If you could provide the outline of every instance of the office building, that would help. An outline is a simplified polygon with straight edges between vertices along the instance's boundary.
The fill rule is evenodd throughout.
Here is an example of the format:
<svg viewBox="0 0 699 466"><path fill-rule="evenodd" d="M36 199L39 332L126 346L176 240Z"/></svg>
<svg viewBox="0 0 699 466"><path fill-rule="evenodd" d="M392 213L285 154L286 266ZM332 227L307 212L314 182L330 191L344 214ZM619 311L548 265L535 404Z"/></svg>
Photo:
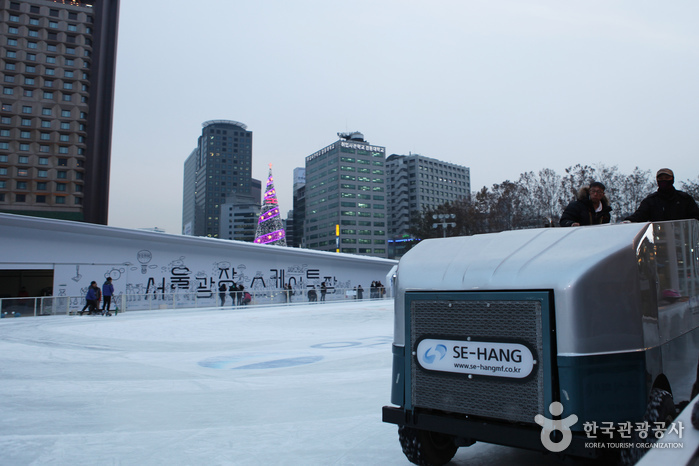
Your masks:
<svg viewBox="0 0 699 466"><path fill-rule="evenodd" d="M386 168L388 179L388 196L390 200L388 213L389 233L389 242L392 251L389 257L400 257L402 248L397 243L411 240L409 232L411 217L416 214L420 214L426 209L433 209L446 202L452 202L458 199L470 197L470 168L423 156L418 154L402 155L392 154L386 160Z"/></svg>
<svg viewBox="0 0 699 466"><path fill-rule="evenodd" d="M235 194L229 197L226 203L222 205L219 237L226 239L250 242L254 242L260 211L260 203L259 184L258 186L257 195L239 195Z"/></svg>
<svg viewBox="0 0 699 466"><path fill-rule="evenodd" d="M286 229L288 244L291 247L304 247L303 238L305 215L305 167L298 167L293 170L293 221L292 226Z"/></svg>
<svg viewBox="0 0 699 466"><path fill-rule="evenodd" d="M247 130L247 126L239 122L227 120L211 120L203 123L202 133L198 140L197 148L189 155L184 164L183 205L183 234L221 238L222 224L228 225L228 216L224 221L221 207L236 196L256 196L259 202L261 184L259 180L253 180L251 176L252 152L252 132Z"/></svg>
<svg viewBox="0 0 699 466"><path fill-rule="evenodd" d="M20 1L0 0L0 77L2 88L0 115L0 212L39 216L106 224L108 219L112 123L119 0L69 1L28 0Z"/></svg>
<svg viewBox="0 0 699 466"><path fill-rule="evenodd" d="M306 157L305 162L306 175L305 196L304 247L312 249L382 257L387 257L387 242L386 205L387 201L385 167L385 148L366 142L361 132L338 133L339 140Z"/></svg>

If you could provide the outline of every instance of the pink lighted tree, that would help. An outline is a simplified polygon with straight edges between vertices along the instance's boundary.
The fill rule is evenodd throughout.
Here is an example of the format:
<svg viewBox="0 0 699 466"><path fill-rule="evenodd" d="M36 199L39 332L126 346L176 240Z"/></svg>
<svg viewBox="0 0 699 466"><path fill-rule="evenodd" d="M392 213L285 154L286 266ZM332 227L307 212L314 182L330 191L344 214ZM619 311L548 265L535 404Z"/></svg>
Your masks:
<svg viewBox="0 0 699 466"><path fill-rule="evenodd" d="M268 244L286 246L285 232L280 214L272 173L272 164L270 164L268 177L264 196L264 200L259 218L254 242L260 244Z"/></svg>

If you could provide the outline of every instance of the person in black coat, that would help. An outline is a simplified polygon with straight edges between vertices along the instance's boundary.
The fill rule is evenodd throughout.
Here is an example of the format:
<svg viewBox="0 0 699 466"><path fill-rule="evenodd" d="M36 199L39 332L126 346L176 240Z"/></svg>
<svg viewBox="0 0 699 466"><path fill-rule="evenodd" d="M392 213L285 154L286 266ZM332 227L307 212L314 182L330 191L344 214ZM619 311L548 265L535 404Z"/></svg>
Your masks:
<svg viewBox="0 0 699 466"><path fill-rule="evenodd" d="M561 227L579 226L605 224L610 222L610 213L612 209L605 195L605 186L599 182L594 182L587 186L583 186L578 192L577 200L570 202L561 216L560 223Z"/></svg>
<svg viewBox="0 0 699 466"><path fill-rule="evenodd" d="M699 207L694 199L688 193L674 189L674 174L672 170L665 168L658 170L656 176L656 180L658 184L658 188L656 192L651 194L644 199L636 211L624 220L630 222L665 221L670 220L693 219L699 219Z"/></svg>

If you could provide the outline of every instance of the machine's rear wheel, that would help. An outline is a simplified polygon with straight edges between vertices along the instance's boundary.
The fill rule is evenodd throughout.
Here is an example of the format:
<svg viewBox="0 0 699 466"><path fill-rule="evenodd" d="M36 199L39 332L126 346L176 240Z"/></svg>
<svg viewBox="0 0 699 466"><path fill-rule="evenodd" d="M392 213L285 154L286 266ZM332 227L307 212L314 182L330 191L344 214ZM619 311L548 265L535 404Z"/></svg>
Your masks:
<svg viewBox="0 0 699 466"><path fill-rule="evenodd" d="M664 390L655 387L651 392L645 414L643 420L648 422L652 428L655 422L664 422L666 427L673 421L677 413L672 394ZM622 465L633 465L646 453L647 448L632 447L621 452ZM651 431L645 439L639 437L638 432L633 432L633 443L652 443L655 439Z"/></svg>
<svg viewBox="0 0 699 466"><path fill-rule="evenodd" d="M434 432L420 430L400 425L399 430L399 439L404 453L409 460L413 463L422 466L440 466L449 462L455 454L458 448L455 444L452 436Z"/></svg>

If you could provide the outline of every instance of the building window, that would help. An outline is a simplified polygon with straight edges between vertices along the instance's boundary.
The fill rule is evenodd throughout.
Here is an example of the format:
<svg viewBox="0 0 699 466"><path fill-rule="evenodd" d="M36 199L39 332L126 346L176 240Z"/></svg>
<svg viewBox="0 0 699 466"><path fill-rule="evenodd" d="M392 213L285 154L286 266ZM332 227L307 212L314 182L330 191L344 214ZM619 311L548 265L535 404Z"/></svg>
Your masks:
<svg viewBox="0 0 699 466"><path fill-rule="evenodd" d="M60 126L61 129L70 130L70 122L62 122L61 121Z"/></svg>
<svg viewBox="0 0 699 466"><path fill-rule="evenodd" d="M55 76L55 69L51 68L45 68L44 73L44 74L53 76L54 74Z"/></svg>
<svg viewBox="0 0 699 466"><path fill-rule="evenodd" d="M67 184L65 183L56 183L56 190L60 192L64 192L67 191Z"/></svg>
<svg viewBox="0 0 699 466"><path fill-rule="evenodd" d="M50 140L50 133L42 133L44 132L40 133L40 139L43 140Z"/></svg>
<svg viewBox="0 0 699 466"><path fill-rule="evenodd" d="M68 154L69 152L69 151L68 147L59 147L59 154Z"/></svg>
<svg viewBox="0 0 699 466"><path fill-rule="evenodd" d="M8 169L4 167L0 167L0 175L7 175L8 171Z"/></svg>
<svg viewBox="0 0 699 466"><path fill-rule="evenodd" d="M65 204L65 196L56 196L56 204Z"/></svg>
<svg viewBox="0 0 699 466"><path fill-rule="evenodd" d="M15 197L15 202L19 203L23 203L26 202L26 195L24 194L16 194Z"/></svg>
<svg viewBox="0 0 699 466"><path fill-rule="evenodd" d="M8 33L13 34L18 34L19 32L18 28L16 27L8 27Z"/></svg>
<svg viewBox="0 0 699 466"><path fill-rule="evenodd" d="M44 128L50 128L51 126L51 121L46 120L42 120L41 123L41 127Z"/></svg>
<svg viewBox="0 0 699 466"><path fill-rule="evenodd" d="M67 163L68 159L64 158L59 158L58 161L58 166L67 166Z"/></svg>
<svg viewBox="0 0 699 466"><path fill-rule="evenodd" d="M65 134L60 134L59 139L62 142L69 142L70 138L69 139L69 135Z"/></svg>
<svg viewBox="0 0 699 466"><path fill-rule="evenodd" d="M54 81L52 80L44 80L44 86L47 87L54 87Z"/></svg>
<svg viewBox="0 0 699 466"><path fill-rule="evenodd" d="M9 58L15 58L17 57L17 53L15 51L7 50L6 53L6 57Z"/></svg>
<svg viewBox="0 0 699 466"><path fill-rule="evenodd" d="M24 119L21 119L21 125L24 126L31 126L31 119L26 118L22 118Z"/></svg>
<svg viewBox="0 0 699 466"><path fill-rule="evenodd" d="M47 46L47 51L52 52L57 52L57 46L55 45L50 44L48 45Z"/></svg>
<svg viewBox="0 0 699 466"><path fill-rule="evenodd" d="M27 53L26 55L26 59L29 61L36 61L36 54L32 53Z"/></svg>
<svg viewBox="0 0 699 466"><path fill-rule="evenodd" d="M37 182L37 190L42 191L46 191L47 189L47 183L45 182Z"/></svg>
<svg viewBox="0 0 699 466"><path fill-rule="evenodd" d="M72 99L72 95L70 94L63 94L62 99L64 101L71 101Z"/></svg>
<svg viewBox="0 0 699 466"><path fill-rule="evenodd" d="M29 151L30 149L30 145L25 143L21 143L19 146L19 150L22 151Z"/></svg>
<svg viewBox="0 0 699 466"><path fill-rule="evenodd" d="M46 63L50 63L55 64L57 61L55 56L46 56L46 60L45 58Z"/></svg>
<svg viewBox="0 0 699 466"><path fill-rule="evenodd" d="M49 27L52 28L58 28L58 23L54 21L49 21Z"/></svg>
<svg viewBox="0 0 699 466"><path fill-rule="evenodd" d="M26 77L24 81L24 84L29 85L33 85L35 84L35 80L34 78Z"/></svg>
<svg viewBox="0 0 699 466"><path fill-rule="evenodd" d="M44 108L46 107L42 108L42 115L46 115L48 116L52 115L52 109L50 108Z"/></svg>
<svg viewBox="0 0 699 466"><path fill-rule="evenodd" d="M25 89L23 92L25 97L32 97L33 95L33 91L31 90Z"/></svg>
<svg viewBox="0 0 699 466"><path fill-rule="evenodd" d="M39 152L44 153L48 153L50 150L49 146L45 145L40 145Z"/></svg>
<svg viewBox="0 0 699 466"><path fill-rule="evenodd" d="M41 96L45 99L53 99L54 95L53 92L43 92L43 96Z"/></svg>
<svg viewBox="0 0 699 466"><path fill-rule="evenodd" d="M5 70L9 70L11 71L16 70L16 65L13 63L6 63L5 66Z"/></svg>
<svg viewBox="0 0 699 466"><path fill-rule="evenodd" d="M6 87L4 87L3 90L3 94L6 95L13 95L14 91L14 88Z"/></svg>
<svg viewBox="0 0 699 466"><path fill-rule="evenodd" d="M12 46L17 46L18 44L18 43L17 39L9 38L7 40L7 45Z"/></svg>
<svg viewBox="0 0 699 466"><path fill-rule="evenodd" d="M46 157L39 157L38 161L39 165L48 165L49 159Z"/></svg>
<svg viewBox="0 0 699 466"><path fill-rule="evenodd" d="M31 137L31 133L28 131L21 131L20 134L20 138L30 139L29 138Z"/></svg>
<svg viewBox="0 0 699 466"><path fill-rule="evenodd" d="M17 171L17 176L24 177L28 176L28 169L24 168L18 168Z"/></svg>
<svg viewBox="0 0 699 466"><path fill-rule="evenodd" d="M63 85L63 89L72 90L73 88L73 83L71 82L64 82Z"/></svg>
<svg viewBox="0 0 699 466"><path fill-rule="evenodd" d="M47 170L41 170L41 169L37 171L37 177L40 178L47 178L48 174Z"/></svg>
<svg viewBox="0 0 699 466"><path fill-rule="evenodd" d="M39 203L46 203L46 195L37 195L36 198L36 202Z"/></svg>
<svg viewBox="0 0 699 466"><path fill-rule="evenodd" d="M32 106L23 106L22 109L22 113L29 114L33 113L32 112Z"/></svg>
<svg viewBox="0 0 699 466"><path fill-rule="evenodd" d="M15 82L15 77L12 75L5 75L4 78L4 82L13 83Z"/></svg>

